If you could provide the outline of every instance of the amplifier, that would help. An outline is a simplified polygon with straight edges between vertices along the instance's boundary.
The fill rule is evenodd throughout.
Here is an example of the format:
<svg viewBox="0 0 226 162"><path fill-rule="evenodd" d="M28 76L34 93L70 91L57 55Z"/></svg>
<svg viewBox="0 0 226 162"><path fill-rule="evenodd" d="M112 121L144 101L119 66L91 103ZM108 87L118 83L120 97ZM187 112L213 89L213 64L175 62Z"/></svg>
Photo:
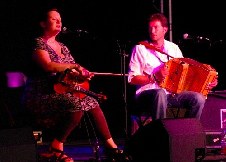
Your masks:
<svg viewBox="0 0 226 162"><path fill-rule="evenodd" d="M205 131L206 135L206 146L207 150L209 147L210 149L215 148L221 148L222 132L220 131Z"/></svg>

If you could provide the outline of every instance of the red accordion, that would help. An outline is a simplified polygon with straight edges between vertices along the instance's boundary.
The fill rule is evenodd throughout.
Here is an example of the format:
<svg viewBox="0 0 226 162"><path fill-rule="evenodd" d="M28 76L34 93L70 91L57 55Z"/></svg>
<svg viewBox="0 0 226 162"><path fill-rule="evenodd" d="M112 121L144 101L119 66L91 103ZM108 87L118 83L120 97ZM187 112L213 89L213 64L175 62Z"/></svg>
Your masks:
<svg viewBox="0 0 226 162"><path fill-rule="evenodd" d="M213 80L218 74L214 68L207 64L203 64L190 58L174 58L170 60L165 64L167 65L169 70L169 74L161 84L160 82L160 87L164 88L170 92L173 93L179 93L186 90L189 91L193 91L201 93L205 96L207 96L209 92L207 88L208 84L213 81Z"/></svg>

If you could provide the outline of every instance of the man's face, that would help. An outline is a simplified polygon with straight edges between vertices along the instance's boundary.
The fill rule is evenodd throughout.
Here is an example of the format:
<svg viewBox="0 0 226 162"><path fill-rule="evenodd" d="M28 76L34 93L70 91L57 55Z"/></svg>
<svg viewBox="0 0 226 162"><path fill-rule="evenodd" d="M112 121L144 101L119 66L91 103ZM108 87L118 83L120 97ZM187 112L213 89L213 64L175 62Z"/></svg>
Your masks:
<svg viewBox="0 0 226 162"><path fill-rule="evenodd" d="M149 22L149 27L148 25L149 31L149 35L151 39L151 40L156 41L162 39L164 39L165 33L166 33L168 29L167 27L163 27L160 21L156 20L154 21Z"/></svg>

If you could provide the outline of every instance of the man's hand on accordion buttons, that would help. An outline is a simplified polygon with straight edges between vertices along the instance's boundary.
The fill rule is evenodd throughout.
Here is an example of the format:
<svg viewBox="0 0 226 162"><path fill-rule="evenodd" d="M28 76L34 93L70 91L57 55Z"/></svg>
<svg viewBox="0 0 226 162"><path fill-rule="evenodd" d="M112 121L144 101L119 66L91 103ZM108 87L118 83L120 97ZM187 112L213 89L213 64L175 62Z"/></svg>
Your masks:
<svg viewBox="0 0 226 162"><path fill-rule="evenodd" d="M159 72L158 70L155 74L157 81L157 82L161 83L166 77L167 76L169 75L169 70L167 65L165 64L161 66L159 70Z"/></svg>
<svg viewBox="0 0 226 162"><path fill-rule="evenodd" d="M212 89L218 85L218 76L216 76L211 83L208 84L207 89L210 90Z"/></svg>

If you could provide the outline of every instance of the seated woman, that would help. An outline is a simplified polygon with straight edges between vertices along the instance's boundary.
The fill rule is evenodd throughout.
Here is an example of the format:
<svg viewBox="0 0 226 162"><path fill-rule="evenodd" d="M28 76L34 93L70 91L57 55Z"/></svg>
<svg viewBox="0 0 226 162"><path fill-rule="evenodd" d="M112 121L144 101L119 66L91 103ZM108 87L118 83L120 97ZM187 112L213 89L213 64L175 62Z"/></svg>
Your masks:
<svg viewBox="0 0 226 162"><path fill-rule="evenodd" d="M54 8L51 8L42 13L38 22L41 28L41 34L35 38L35 42L33 47L31 57L29 69L30 73L27 73L27 80L24 92L22 98L22 103L25 108L35 116L47 116L53 114L57 114L60 118L60 122L56 123L57 129L54 135L55 136L50 145L49 151L53 156L57 158L57 161L69 162L73 162L73 159L68 156L64 153L64 144L70 134L78 125L85 112L91 114L97 127L105 142L107 149L112 160L123 155L123 151L119 149L117 145L113 139L108 127L104 114L102 111L98 102L95 98L88 95L81 97L74 95L70 92L58 93L54 90L53 86L57 75L55 74L63 73L69 69L69 73L75 76L79 76L85 80L90 80L94 75L86 69L79 65L72 56L69 49L61 42L56 39L57 35L61 32L62 24L61 16L58 10Z"/></svg>

